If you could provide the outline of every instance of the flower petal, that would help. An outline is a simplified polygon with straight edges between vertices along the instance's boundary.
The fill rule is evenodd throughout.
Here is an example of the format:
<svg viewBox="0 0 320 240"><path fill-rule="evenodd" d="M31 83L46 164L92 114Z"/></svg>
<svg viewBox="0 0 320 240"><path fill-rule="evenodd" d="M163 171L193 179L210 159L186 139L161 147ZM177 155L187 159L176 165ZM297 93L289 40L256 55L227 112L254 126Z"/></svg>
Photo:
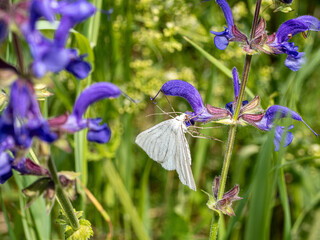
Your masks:
<svg viewBox="0 0 320 240"><path fill-rule="evenodd" d="M87 62L83 60L83 58L85 55L77 57L76 57L70 61L68 65L66 66L66 70L71 73L77 78L79 79L83 79L87 77L89 74L92 68L90 64Z"/></svg>
<svg viewBox="0 0 320 240"><path fill-rule="evenodd" d="M283 135L285 131L285 127L280 126L276 126L275 135L274 139L275 151L279 151L280 146L283 136ZM287 131L286 134L284 141L284 143L283 147L285 147L289 145L292 142L293 138L293 134L291 132ZM290 125L287 129L287 130L291 130L293 127L293 125Z"/></svg>
<svg viewBox="0 0 320 240"><path fill-rule="evenodd" d="M269 107L266 112L264 117L262 118L260 122L256 123L256 126L260 129L264 131L269 131L272 127L274 123L274 122L277 118L281 118L290 117L295 120L303 122L317 137L318 135L302 118L299 114L292 110L286 107L278 105L274 105L270 107Z"/></svg>
<svg viewBox="0 0 320 240"><path fill-rule="evenodd" d="M229 39L228 41L227 37L223 36L215 36L214 41L215 46L219 49L221 50L225 50L229 44Z"/></svg>
<svg viewBox="0 0 320 240"><path fill-rule="evenodd" d="M76 24L81 22L93 15L96 11L96 9L94 5L85 0L81 0L73 1L65 0L59 2L59 6L58 11L60 14L69 18Z"/></svg>
<svg viewBox="0 0 320 240"><path fill-rule="evenodd" d="M173 96L178 96L183 98L187 100L191 106L195 114L201 114L201 112L203 112L205 108L201 96L196 88L187 82L179 80L172 80L167 82L161 87L161 91L166 95Z"/></svg>
<svg viewBox="0 0 320 240"><path fill-rule="evenodd" d="M13 174L12 171L11 163L12 163L14 159L7 153L5 152L0 152L0 184L2 184L6 182L12 175Z"/></svg>
<svg viewBox="0 0 320 240"><path fill-rule="evenodd" d="M93 84L84 90L83 91L78 98L75 103L72 114L76 116L77 118L81 118L84 113L88 107L90 105L97 101L107 98L114 98L118 97L121 93L121 90L115 85L111 83L104 82L101 82Z"/></svg>
<svg viewBox="0 0 320 240"><path fill-rule="evenodd" d="M219 5L223 12L229 29L231 29L234 24L233 21L233 17L231 9L227 2L224 0L216 0L216 3Z"/></svg>
<svg viewBox="0 0 320 240"><path fill-rule="evenodd" d="M47 20L51 22L54 21L55 17L55 13L58 6L58 3L54 0L33 0L30 6L30 26L33 31L35 28L36 21L40 18L43 17Z"/></svg>
<svg viewBox="0 0 320 240"><path fill-rule="evenodd" d="M306 58L303 56L306 55L302 52L303 53L299 53L297 57L294 57L290 55L288 55L285 61L285 66L292 70L293 71L298 71L306 62Z"/></svg>
<svg viewBox="0 0 320 240"><path fill-rule="evenodd" d="M90 129L87 134L87 138L90 142L91 141L99 143L107 143L110 139L111 135L111 131L107 124L99 125L98 124L99 123L92 123L90 124L89 125L89 129ZM93 124L97 124L95 127L94 129Z"/></svg>
<svg viewBox="0 0 320 240"><path fill-rule="evenodd" d="M293 36L299 33L304 32L310 30L315 31L319 31L320 29L320 21L316 18L312 16L304 15L306 16L301 16L297 18L293 19L291 19L283 23L279 28L276 35L276 41L279 43L286 42Z"/></svg>
<svg viewBox="0 0 320 240"><path fill-rule="evenodd" d="M236 68L234 67L232 70L233 79L234 91L235 97L238 97L239 93L239 76Z"/></svg>
<svg viewBox="0 0 320 240"><path fill-rule="evenodd" d="M266 112L265 114L265 118L267 118L267 125L271 125L276 119L277 118L281 118L290 117L295 120L302 121L302 119L300 115L294 111L286 107L278 105L274 105L270 107L269 107Z"/></svg>

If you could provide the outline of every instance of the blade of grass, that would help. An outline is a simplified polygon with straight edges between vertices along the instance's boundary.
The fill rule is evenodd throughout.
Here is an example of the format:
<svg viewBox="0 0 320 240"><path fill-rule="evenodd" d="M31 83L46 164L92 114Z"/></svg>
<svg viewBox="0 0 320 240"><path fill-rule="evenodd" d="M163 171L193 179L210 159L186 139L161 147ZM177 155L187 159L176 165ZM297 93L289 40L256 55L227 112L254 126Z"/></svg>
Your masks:
<svg viewBox="0 0 320 240"><path fill-rule="evenodd" d="M106 163L106 169L109 169L106 172L107 177L113 189L117 195L125 211L130 217L131 223L134 230L136 234L138 239L143 240L149 240L150 238L140 218L134 205L131 200L131 198L122 181L120 177L111 160L107 160Z"/></svg>
<svg viewBox="0 0 320 240"><path fill-rule="evenodd" d="M257 164L253 180L252 187L252 196L250 201L249 210L245 235L245 240L252 240L261 239L259 240L269 239L269 222L271 215L270 211L272 206L272 177L270 173L273 149L273 138L274 134L272 131L268 136L267 140L261 148L258 158Z"/></svg>
<svg viewBox="0 0 320 240"><path fill-rule="evenodd" d="M320 192L318 192L316 196L314 198L309 206L308 206L302 211L293 225L292 230L292 237L296 239L298 235L301 225L306 216L313 210L317 207L320 202Z"/></svg>
<svg viewBox="0 0 320 240"><path fill-rule="evenodd" d="M19 203L21 214L22 225L24 232L25 236L24 236L26 240L32 240L37 239L36 233L34 227L33 228L34 225L31 217L30 210L25 208L26 202L22 195L23 194L19 194ZM21 176L20 176L16 173L14 173L14 177L16 182L18 186L20 191L23 189L23 185L21 181Z"/></svg>
<svg viewBox="0 0 320 240"><path fill-rule="evenodd" d="M284 228L283 239L286 240L290 240L291 238L291 217L289 204L287 195L287 191L284 174L283 168L281 168L279 173L280 173L278 180L278 186L280 195L281 203L283 207L284 215Z"/></svg>

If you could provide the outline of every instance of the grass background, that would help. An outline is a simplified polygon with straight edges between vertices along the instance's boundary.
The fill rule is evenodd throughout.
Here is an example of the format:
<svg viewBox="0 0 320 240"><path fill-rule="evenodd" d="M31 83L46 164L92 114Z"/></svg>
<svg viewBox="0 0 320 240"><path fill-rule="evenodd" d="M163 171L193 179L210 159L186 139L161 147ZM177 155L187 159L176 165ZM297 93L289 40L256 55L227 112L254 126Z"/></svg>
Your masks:
<svg viewBox="0 0 320 240"><path fill-rule="evenodd" d="M225 144L213 140L188 138L192 156L192 168L198 190L194 192L181 184L176 173L166 171L148 157L134 142L138 133L164 120L164 116L145 117L159 111L149 99L154 96L166 81L176 79L188 81L200 91L205 103L220 107L233 100L233 88L229 70L236 65L241 75L245 56L238 45L232 42L224 52L215 48L210 29L221 31L226 24L221 10L214 1L154 0L121 0L109 1L97 0L93 3L100 9L114 9L110 16L99 13L85 23L78 26L68 42L70 46L79 48L82 53L89 53L88 58L94 69L90 78L78 82L66 73L50 75L43 81L54 95L41 104L45 114L51 117L71 110L78 93L92 82L106 81L114 83L132 98L136 100L137 104L124 97L98 102L87 111L87 117L101 117L112 129L111 142L103 145L87 143L84 132L66 137L73 151L67 152L52 146L51 153L59 169L82 172L81 180L101 204L112 222L114 239L208 239L212 213L206 206L207 197L200 189L211 192L213 178L220 174ZM290 146L275 153L271 135L261 132L251 127L239 127L237 134L227 185L228 190L236 184L240 184L240 194L244 199L234 203L235 218L226 217L220 231L219 239L320 239L320 172L320 142L301 122L294 122L294 140ZM306 52L307 63L299 72L292 72L284 66L285 56L254 55L247 87L262 99L261 105L264 109L273 104L285 105L298 112L315 131L320 132L319 70L320 58L320 33L310 32L306 40L299 34L293 38L300 50ZM19 191L35 180L17 175L1 186L0 239L63 239L63 230L55 222L59 209L56 203L51 215L46 215L44 202L41 198L29 208L25 209L26 200ZM274 32L285 20L307 14L320 18L320 3L316 0L308 1L294 0L291 7L295 10L287 14L273 11L275 7L273 1L263 1L262 16L266 18L268 32ZM106 239L110 229L105 219L87 198L81 186L77 186L78 196L73 202L75 209L84 211L85 217L92 223L94 230L94 239ZM255 0L241 1L229 0L237 27L249 34L253 16ZM203 133L227 141L228 126L220 126L219 128L201 131ZM15 64L12 46L9 40L1 46L0 56ZM191 109L185 100L171 97L170 100L176 111L186 111ZM37 26L50 36L53 28L44 21ZM164 97L160 96L157 104L166 111L171 111ZM35 140L34 151L41 161L41 149ZM25 61L31 61L26 44L25 46ZM292 124L289 120L282 124Z"/></svg>

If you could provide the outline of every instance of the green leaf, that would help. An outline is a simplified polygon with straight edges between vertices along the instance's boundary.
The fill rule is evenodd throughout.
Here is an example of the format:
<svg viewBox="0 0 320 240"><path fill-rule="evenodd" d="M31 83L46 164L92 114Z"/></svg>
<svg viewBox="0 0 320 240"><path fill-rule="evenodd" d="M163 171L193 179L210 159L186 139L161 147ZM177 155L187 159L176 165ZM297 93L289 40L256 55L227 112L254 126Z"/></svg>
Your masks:
<svg viewBox="0 0 320 240"><path fill-rule="evenodd" d="M79 229L75 231L69 226L66 227L65 232L65 238L69 240L86 240L93 236L93 231L91 225L91 224L88 220L84 219L80 219L79 221L80 227Z"/></svg>

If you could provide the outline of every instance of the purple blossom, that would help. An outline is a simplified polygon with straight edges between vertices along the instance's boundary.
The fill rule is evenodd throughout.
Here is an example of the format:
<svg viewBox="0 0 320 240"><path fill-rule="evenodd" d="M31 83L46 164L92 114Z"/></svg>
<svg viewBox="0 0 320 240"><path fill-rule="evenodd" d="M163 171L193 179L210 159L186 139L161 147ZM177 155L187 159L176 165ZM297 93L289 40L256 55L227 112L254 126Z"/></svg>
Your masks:
<svg viewBox="0 0 320 240"><path fill-rule="evenodd" d="M54 0L33 0L30 7L30 17L29 21L21 25L21 30L30 48L31 53L34 59L32 66L32 70L34 75L39 78L43 77L48 72L52 72L57 73L63 70L66 70L73 74L76 78L81 79L87 77L91 70L91 65L87 62L83 60L86 55L79 56L75 49L69 49L65 47L69 34L71 28L94 14L96 10L94 6L85 0L69 1L62 1L58 2ZM43 17L49 21L53 21L58 13L61 15L60 23L55 33L53 40L44 37L35 27L36 22L39 18Z"/></svg>
<svg viewBox="0 0 320 240"><path fill-rule="evenodd" d="M72 112L70 115L66 114L49 120L50 127L53 131L60 132L66 132L73 133L79 131L88 127L87 140L101 143L105 143L109 141L111 135L111 131L107 124L100 125L101 118L91 119L87 119L83 118L83 116L89 106L97 101L107 98L114 98L118 97L121 93L121 91L118 87L111 83L100 82L93 84L82 92L76 101Z"/></svg>
<svg viewBox="0 0 320 240"><path fill-rule="evenodd" d="M232 33L232 29L234 25L232 12L230 7L226 1L224 0L216 0L216 3L219 5L223 12L226 20L227 24L228 27L225 27L225 30L220 32L211 31L211 33L215 35L214 42L217 48L221 50L223 50L228 46L229 42L234 36Z"/></svg>
<svg viewBox="0 0 320 240"><path fill-rule="evenodd" d="M287 58L285 62L286 66L293 71L298 71L305 62L304 53L302 52L298 52L298 46L295 46L293 42L288 42L292 37L299 33L303 33L303 34L307 31L320 31L320 21L316 18L312 16L304 15L306 16L301 16L297 18L289 20L283 23L279 28L276 34L275 40L267 45L271 48L275 54L287 54Z"/></svg>
<svg viewBox="0 0 320 240"><path fill-rule="evenodd" d="M77 24L85 20L95 14L96 10L96 8L90 3L85 0L78 0L76 1L63 1L59 2L59 5L58 12L62 17L58 28L55 34L55 42L56 42L58 46L64 47L66 43L69 33L70 29L74 27Z"/></svg>
<svg viewBox="0 0 320 240"><path fill-rule="evenodd" d="M195 87L188 83L184 81L180 80L172 80L167 82L161 87L161 89L158 93L152 100L154 100L160 92L164 93L165 95L174 96L178 96L183 98L187 100L191 106L193 110L193 112L186 112L189 116L190 114L193 121L204 122L213 117L209 114L205 106L204 106L202 98L198 91Z"/></svg>
<svg viewBox="0 0 320 240"><path fill-rule="evenodd" d="M284 22L279 28L277 32L270 35L267 34L265 20L261 18L255 33L254 38L249 40L247 36L240 31L238 29L234 23L232 13L228 3L224 0L216 0L217 3L221 8L224 14L228 26L224 31L220 32L210 31L215 35L214 42L218 49L223 50L227 47L230 41L238 42L242 43L244 51L252 54L258 51L262 51L268 54L273 54L277 55L282 54L287 54L287 58L284 65L293 71L298 71L306 61L303 52L298 52L298 46L295 46L294 42L288 42L292 37L301 32L305 38L306 36L305 32L314 31L320 31L320 21L315 17L306 15Z"/></svg>
<svg viewBox="0 0 320 240"><path fill-rule="evenodd" d="M57 135L50 131L47 121L42 117L34 91L32 85L28 82L20 79L12 83L9 104L0 117L0 142L7 141L13 141L13 145L17 147L26 149L30 147L32 142L32 137L37 137L42 140L50 143L57 139Z"/></svg>
<svg viewBox="0 0 320 240"><path fill-rule="evenodd" d="M53 22L55 19L55 14L57 13L58 3L57 1L53 0L32 0L30 7L30 27L33 32L35 29L36 22L39 18L43 17L47 20L51 22Z"/></svg>
<svg viewBox="0 0 320 240"><path fill-rule="evenodd" d="M283 127L274 124L276 120L282 118L289 117L295 120L303 122L313 133L317 136L317 135L306 123L299 114L295 112L284 106L274 105L268 108L266 112L260 108L260 99L257 95L251 102L243 101L240 109L240 113L236 121L232 118L235 110L235 104L237 100L239 91L239 79L238 74L236 68L233 68L233 77L235 97L233 102L226 104L225 109L221 108L214 107L208 104L207 105L208 112L214 116L208 121L217 121L224 124L235 124L245 125L249 124L263 131L270 131L275 125L276 129L275 138L274 137L275 150L278 152L282 138L285 132ZM284 146L288 146L292 142L293 136L291 132L287 132L285 138L284 142ZM293 124L287 129L290 130L293 128Z"/></svg>

